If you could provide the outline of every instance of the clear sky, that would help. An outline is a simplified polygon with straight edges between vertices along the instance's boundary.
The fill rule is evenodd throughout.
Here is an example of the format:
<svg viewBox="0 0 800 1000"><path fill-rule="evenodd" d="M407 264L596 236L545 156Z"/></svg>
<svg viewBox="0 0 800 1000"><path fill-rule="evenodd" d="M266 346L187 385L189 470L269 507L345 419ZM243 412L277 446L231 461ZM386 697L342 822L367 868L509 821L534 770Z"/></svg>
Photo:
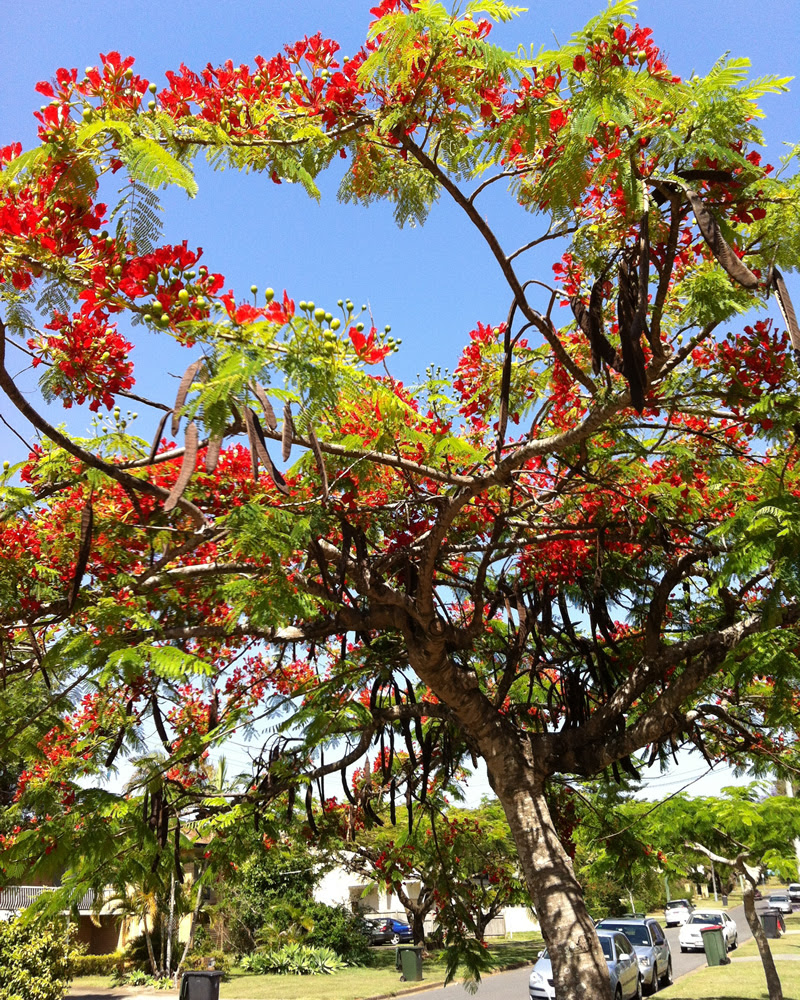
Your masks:
<svg viewBox="0 0 800 1000"><path fill-rule="evenodd" d="M324 178L322 204L311 201L299 187L274 185L267 177L211 172L201 165L199 196L192 202L179 192L166 192L166 238L204 247L206 265L224 274L241 299L252 284L287 290L296 301L307 299L330 309L339 297L370 305L378 327L390 322L404 349L392 359L393 372L408 383L430 363L453 367L468 332L478 321L496 323L508 312L508 292L487 249L453 206L442 200L422 229L396 229L387 206L377 204L368 209L336 203L337 177ZM0 146L17 139L27 148L36 142L36 123L31 114L43 102L33 87L61 66L79 68L96 63L100 51L135 55L139 72L161 85L166 70L184 63L199 71L209 62L252 62L254 55L272 56L285 44L318 30L340 41L343 52L354 51L364 40L373 0L192 0L141 0L131 5L101 0L28 0L23 4L4 3L0 61ZM638 20L654 29L656 43L667 53L672 71L682 76L705 71L726 51L751 58L754 74L800 75L800 0L655 0L640 0ZM497 27L494 37L508 48L552 46L555 37L562 42L602 8L604 0L532 0L529 10L509 24ZM174 391L173 377L191 360L176 349L164 349L169 339L137 332L137 380L140 390L169 400ZM800 140L800 116L796 94L766 96L768 156L774 163L782 153L782 142ZM509 250L527 242L538 230L536 221L494 189L482 204ZM552 256L531 259L523 276L550 280ZM19 447L0 426L0 450L17 458ZM156 424L154 417L142 415L141 433L148 438ZM81 431L88 422L72 411L69 425ZM800 300L800 283L790 278L790 291Z"/></svg>
<svg viewBox="0 0 800 1000"><path fill-rule="evenodd" d="M324 183L322 204L313 203L299 188L273 185L267 177L218 174L200 170L200 195L192 202L180 193L166 193L166 239L204 247L206 265L224 274L241 299L254 282L330 308L339 297L370 305L377 325L392 324L393 335L404 339L403 351L393 359L393 371L409 383L431 363L452 367L468 332L479 321L497 323L508 311L508 293L488 252L452 206L442 201L423 229L396 230L386 205L363 209L336 203L336 177ZM161 85L166 69L177 69L183 61L195 70L227 60L251 63L254 55L272 56L286 43L317 31L339 40L345 53L360 47L370 19L368 0L142 0L126 4L102 0L4 0L0 46L0 145L20 140L27 149L37 141L33 114L43 99L33 91L36 81L51 77L57 68L95 65L100 51L135 55L139 72ZM752 59L754 75L800 76L800 0L640 0L639 22L651 27L675 74L705 73L724 52ZM602 0L532 0L528 11L508 25L496 28L495 38L508 47L551 47L555 38L562 43L604 5ZM190 359L141 332L137 342L137 389L169 399L174 390L170 375L181 372ZM775 164L784 151L782 142L800 142L797 83L790 94L765 97L767 158ZM510 250L527 241L536 230L533 218L493 193L484 208ZM0 425L0 458L20 458L20 444ZM550 259L538 259L524 276L550 279ZM157 419L142 412L141 434L150 436ZM89 420L72 410L69 425L80 430ZM232 764L245 757L244 749L231 746ZM790 283L796 302L800 300L800 285L795 277ZM0 400L0 413L10 419L8 405ZM52 410L51 419L59 422L65 414Z"/></svg>

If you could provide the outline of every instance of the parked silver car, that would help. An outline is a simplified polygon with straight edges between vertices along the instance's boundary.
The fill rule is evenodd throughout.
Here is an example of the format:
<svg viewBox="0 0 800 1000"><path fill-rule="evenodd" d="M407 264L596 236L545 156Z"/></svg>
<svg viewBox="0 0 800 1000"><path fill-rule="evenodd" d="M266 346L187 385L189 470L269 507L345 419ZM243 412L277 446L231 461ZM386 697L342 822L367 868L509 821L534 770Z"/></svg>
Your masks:
<svg viewBox="0 0 800 1000"><path fill-rule="evenodd" d="M615 1000L642 1000L642 983L634 948L624 933L598 930L598 938L608 965L612 991ZM555 992L551 962L546 950L541 953L529 979L529 993L531 1000L555 1000Z"/></svg>
<svg viewBox="0 0 800 1000"><path fill-rule="evenodd" d="M777 892L769 895L767 902L770 908L777 910L784 914L791 914L793 909L790 895L786 892Z"/></svg>
<svg viewBox="0 0 800 1000"><path fill-rule="evenodd" d="M656 993L661 985L665 987L672 983L672 961L670 948L662 929L658 922L653 918L624 917L603 919L597 925L598 930L611 930L622 931L634 946L644 990L649 994Z"/></svg>

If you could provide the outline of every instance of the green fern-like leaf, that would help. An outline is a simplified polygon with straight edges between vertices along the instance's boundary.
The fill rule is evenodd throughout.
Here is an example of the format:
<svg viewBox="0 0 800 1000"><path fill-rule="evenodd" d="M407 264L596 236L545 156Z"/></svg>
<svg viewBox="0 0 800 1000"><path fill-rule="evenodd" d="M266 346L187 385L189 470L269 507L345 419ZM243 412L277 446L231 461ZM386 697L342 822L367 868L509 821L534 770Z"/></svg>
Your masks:
<svg viewBox="0 0 800 1000"><path fill-rule="evenodd" d="M190 197L195 197L198 187L193 175L189 169L160 144L154 140L137 138L121 147L119 153L120 157L125 163L132 178L152 188L158 188L163 186L176 185L184 189Z"/></svg>

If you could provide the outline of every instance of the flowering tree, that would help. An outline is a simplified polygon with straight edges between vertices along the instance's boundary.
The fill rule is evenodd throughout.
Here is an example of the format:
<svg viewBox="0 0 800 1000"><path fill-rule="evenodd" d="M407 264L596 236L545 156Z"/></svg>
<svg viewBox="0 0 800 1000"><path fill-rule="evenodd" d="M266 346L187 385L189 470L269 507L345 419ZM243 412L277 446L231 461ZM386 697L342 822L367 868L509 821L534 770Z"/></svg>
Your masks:
<svg viewBox="0 0 800 1000"><path fill-rule="evenodd" d="M331 809L347 813L352 829L375 820L369 794L331 799L331 776L358 763L374 742L387 760L406 752L405 770L387 776L390 797L412 809L441 770L446 782L465 752L482 757L509 822L563 996L609 996L606 966L545 794L551 776L635 769L634 754L654 760L689 742L716 760L747 752L795 766L796 749L780 740L796 718L800 604L795 375L789 348L800 336L781 272L795 266L800 240L793 152L779 173L759 160L758 98L785 85L779 78L748 80L746 59L721 59L705 77L675 78L629 0L614 2L561 49L527 56L491 44L492 22L515 14L499 0L448 9L431 1L383 0L363 49L344 59L333 40L309 37L254 65L175 69L161 88L138 76L132 59L109 53L83 75L63 68L41 85L40 146L3 148L0 388L37 439L26 462L6 470L0 575L0 648L6 685L38 675L68 709L58 723L38 730L38 711L10 721L37 742L17 786L15 826L4 842L9 874L50 849L72 858L121 849L125 823L165 853L194 822L210 837L280 795L305 802L309 833ZM331 307L272 293L245 302L187 244L159 245L155 191L169 183L194 193L193 161L203 154L216 166L260 172L318 194L315 177L338 158L347 162L339 196L348 202L390 201L399 224L422 221L439 197L453 199L508 282L509 314L475 325L453 375L405 387L390 373L397 342L344 300ZM268 715L283 726L258 756L246 791L213 795L202 763L211 746ZM150 399L130 359L130 340L141 326L185 345L189 363L174 404ZM12 378L14 351L33 357L45 399L111 413L83 439L53 424ZM485 217L480 195L501 183L532 222L530 241L507 248ZM148 739L151 778L125 799L87 784ZM151 447L115 405L131 398L162 416ZM775 294L788 331L768 317L746 318ZM552 270L529 277L532 250L552 253ZM126 179L116 209L100 201L115 174Z"/></svg>

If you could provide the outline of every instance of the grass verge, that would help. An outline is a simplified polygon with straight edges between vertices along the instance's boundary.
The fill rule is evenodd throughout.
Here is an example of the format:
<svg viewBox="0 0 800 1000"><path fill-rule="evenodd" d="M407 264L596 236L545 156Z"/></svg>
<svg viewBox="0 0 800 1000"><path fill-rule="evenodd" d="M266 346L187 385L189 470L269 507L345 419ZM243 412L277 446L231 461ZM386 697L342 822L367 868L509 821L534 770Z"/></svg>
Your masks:
<svg viewBox="0 0 800 1000"><path fill-rule="evenodd" d="M702 969L685 977L678 983L660 992L657 996L666 1000L769 1000L764 973L760 963L736 963L726 966ZM800 1000L800 961L780 962L776 963L782 985L784 1000Z"/></svg>
<svg viewBox="0 0 800 1000"><path fill-rule="evenodd" d="M400 983L399 974L395 968L395 948L378 948L373 950L373 966L366 968L349 968L329 976L293 976L273 975L253 976L234 969L230 981L221 983L220 1000L362 1000L367 997L385 994L394 995L411 984ZM497 971L533 964L542 945L542 938L527 934L523 940L498 941L489 945L489 950L495 962ZM423 962L423 980L425 984L444 983L445 963L437 951ZM72 987L87 990L110 986L110 979L105 976L85 976L73 980ZM165 998L175 994L164 992Z"/></svg>

